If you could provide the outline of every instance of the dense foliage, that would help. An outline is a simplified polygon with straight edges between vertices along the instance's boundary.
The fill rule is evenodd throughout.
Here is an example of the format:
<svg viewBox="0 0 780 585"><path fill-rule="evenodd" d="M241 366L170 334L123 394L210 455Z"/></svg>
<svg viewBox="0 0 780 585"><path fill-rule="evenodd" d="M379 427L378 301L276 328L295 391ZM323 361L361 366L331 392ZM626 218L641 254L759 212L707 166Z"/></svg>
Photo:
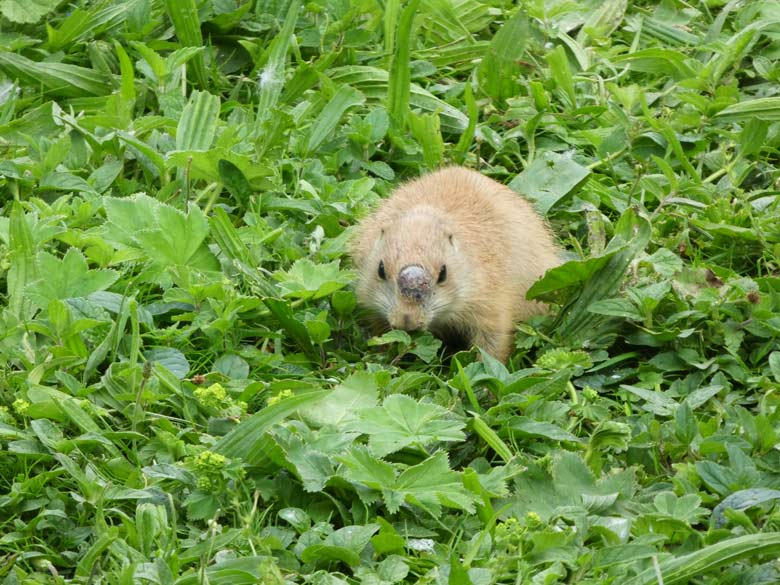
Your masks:
<svg viewBox="0 0 780 585"><path fill-rule="evenodd" d="M772 0L524 0L197 0L0 0L0 579L3 583L430 584L780 583L780 206L777 192L780 128L780 7ZM431 335L394 332L372 338L356 305L346 247L352 224L401 180L448 163L466 164L530 196L552 224L568 258L530 291L553 305L552 315L518 326L515 351L507 367L473 351L449 355Z"/></svg>

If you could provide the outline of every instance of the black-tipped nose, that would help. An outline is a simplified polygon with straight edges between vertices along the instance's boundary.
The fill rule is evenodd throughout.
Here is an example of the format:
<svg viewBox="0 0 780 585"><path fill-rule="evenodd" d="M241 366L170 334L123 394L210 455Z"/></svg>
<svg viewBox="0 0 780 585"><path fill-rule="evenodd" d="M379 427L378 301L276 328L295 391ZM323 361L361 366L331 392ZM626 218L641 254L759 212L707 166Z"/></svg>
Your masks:
<svg viewBox="0 0 780 585"><path fill-rule="evenodd" d="M418 265L408 265L401 269L397 278L397 283L400 293L404 296L413 299L417 301L421 301L429 295L431 287L431 278L427 271L422 267Z"/></svg>

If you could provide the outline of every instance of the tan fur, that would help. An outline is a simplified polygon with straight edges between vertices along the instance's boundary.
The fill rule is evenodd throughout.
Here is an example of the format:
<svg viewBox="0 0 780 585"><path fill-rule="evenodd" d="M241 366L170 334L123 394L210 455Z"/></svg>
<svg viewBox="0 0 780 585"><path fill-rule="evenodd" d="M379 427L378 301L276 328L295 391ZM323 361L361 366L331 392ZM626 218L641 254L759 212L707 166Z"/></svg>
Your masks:
<svg viewBox="0 0 780 585"><path fill-rule="evenodd" d="M514 323L544 311L544 305L524 299L527 289L550 268L560 264L559 250L548 227L529 202L505 186L477 172L460 167L442 169L402 185L361 222L351 243L351 254L359 273L357 293L360 302L374 310L394 328L425 329L439 335L449 331L457 331L499 360L506 361L511 350ZM421 265L432 277L430 297L421 302L400 295L396 279L399 271L410 264ZM435 277L446 264L446 280L438 285ZM377 276L380 259L384 266L386 281Z"/></svg>

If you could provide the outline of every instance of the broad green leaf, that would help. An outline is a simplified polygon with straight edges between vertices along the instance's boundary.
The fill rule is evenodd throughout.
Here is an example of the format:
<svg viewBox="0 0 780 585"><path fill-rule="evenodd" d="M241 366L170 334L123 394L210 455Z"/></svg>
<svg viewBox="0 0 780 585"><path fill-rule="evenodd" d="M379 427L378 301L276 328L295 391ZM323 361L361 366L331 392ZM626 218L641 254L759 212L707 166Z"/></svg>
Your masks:
<svg viewBox="0 0 780 585"><path fill-rule="evenodd" d="M198 207L191 205L187 214L144 195L137 195L132 198L126 199L106 198L104 204L108 218L106 238L122 245L141 249L152 262L163 268L169 269L178 266L188 266L202 270L218 270L217 261L205 246L205 239L209 232L209 224L204 214Z"/></svg>
<svg viewBox="0 0 780 585"><path fill-rule="evenodd" d="M316 560L327 561L341 561L351 566L358 566L361 562L360 555L370 542L372 536L380 529L377 523L357 526L346 526L328 535L321 544L315 544L304 549L301 553L301 557L304 562L311 562Z"/></svg>
<svg viewBox="0 0 780 585"><path fill-rule="evenodd" d="M31 229L22 207L18 202L13 204L11 209L7 240L10 264L7 275L7 285L8 305L12 314L19 318L26 317L31 305L30 300L25 293L27 286L38 279L38 265L35 255L36 243Z"/></svg>
<svg viewBox="0 0 780 585"><path fill-rule="evenodd" d="M530 21L524 10L520 9L498 29L482 59L478 71L480 83L480 88L493 97L499 99L505 99L516 95L517 89L517 79L520 69L518 62L523 56L531 30Z"/></svg>
<svg viewBox="0 0 780 585"><path fill-rule="evenodd" d="M748 99L723 109L716 114L717 117L733 120L739 120L757 118L767 121L775 121L780 119L780 97L768 97L764 98Z"/></svg>
<svg viewBox="0 0 780 585"><path fill-rule="evenodd" d="M571 68L564 47L559 45L555 49L546 54L546 59L550 70L551 76L555 83L560 93L560 98L564 100L564 105L569 109L573 109L577 107L577 100Z"/></svg>
<svg viewBox="0 0 780 585"><path fill-rule="evenodd" d="M319 426L330 425L346 428L359 417L359 413L365 409L375 406L378 399L378 390L375 376L366 372L355 372L348 377L319 402L300 409L300 413L305 419L314 423Z"/></svg>
<svg viewBox="0 0 780 585"><path fill-rule="evenodd" d="M628 385L621 385L622 389L644 400L644 404L642 404L642 408L659 416L670 416L677 410L678 404L675 400L664 393L634 386Z"/></svg>
<svg viewBox="0 0 780 585"><path fill-rule="evenodd" d="M315 264L307 259L301 259L296 261L286 273L276 273L276 279L280 282L279 287L285 297L300 298L309 298L318 299L329 295L337 290L341 289L351 282L352 278L351 272L340 270L338 260L325 264Z"/></svg>
<svg viewBox="0 0 780 585"><path fill-rule="evenodd" d="M84 10L77 8L71 12L59 25L56 29L49 28L47 48L53 52L64 48L69 48L74 44L99 35L124 23L128 10L128 4L132 4L138 0L130 0L130 2L112 5L99 9ZM46 0L35 0L40 3Z"/></svg>
<svg viewBox="0 0 780 585"><path fill-rule="evenodd" d="M53 171L44 176L41 180L39 186L42 189L48 189L64 191L95 193L95 191L89 183L83 179L70 173Z"/></svg>
<svg viewBox="0 0 780 585"><path fill-rule="evenodd" d="M163 366L179 379L185 378L190 370L190 365L185 355L179 350L172 348L154 348L144 352L144 357L148 362L152 362Z"/></svg>
<svg viewBox="0 0 780 585"><path fill-rule="evenodd" d="M597 331L598 317L588 310L589 306L598 300L613 297L622 283L623 277L632 259L642 251L650 239L651 229L649 221L629 208L621 217L615 228L615 235L605 250L605 256L611 256L602 269L588 277L575 299L565 306L555 324L557 334L575 346L584 341L591 340ZM528 293L529 298L535 292L533 286ZM565 269L561 267L552 270L559 271Z"/></svg>
<svg viewBox="0 0 780 585"><path fill-rule="evenodd" d="M283 451L285 460L292 466L299 477L304 489L308 492L321 492L327 484L335 475L337 465L334 456L340 453L352 443L356 437L356 433L343 433L333 427L327 432L312 433L300 428L298 433L291 433L286 429L277 429L270 434Z"/></svg>
<svg viewBox="0 0 780 585"><path fill-rule="evenodd" d="M38 274L46 277L28 284L24 291L39 308L45 309L51 300L85 297L95 292L105 290L119 278L119 274L113 270L101 269L89 269L86 259L82 253L75 248L69 248L62 259L44 251L39 252L36 259Z"/></svg>
<svg viewBox="0 0 780 585"><path fill-rule="evenodd" d="M527 417L520 416L512 418L508 423L507 428L512 431L513 435L546 438L553 441L557 441L582 442L582 440L558 426L548 422L534 420Z"/></svg>
<svg viewBox="0 0 780 585"><path fill-rule="evenodd" d="M357 419L350 422L347 428L369 435L369 450L377 456L381 457L413 444L423 446L440 441L462 441L465 437L462 430L465 425L464 421L455 419L447 410L434 404L420 402L401 394L393 394L384 400L381 407L367 408L357 411Z"/></svg>
<svg viewBox="0 0 780 585"><path fill-rule="evenodd" d="M421 146L423 153L423 158L426 168L434 170L441 166L444 154L445 148L440 129L440 120L438 114L418 114L409 112L407 118L412 134Z"/></svg>
<svg viewBox="0 0 780 585"><path fill-rule="evenodd" d="M246 177L238 166L226 159L219 159L218 166L219 175L226 188L237 203L247 204L250 196L252 193L252 189Z"/></svg>
<svg viewBox="0 0 780 585"><path fill-rule="evenodd" d="M213 371L217 371L230 378L239 379L244 379L248 378L250 370L250 366L244 359L237 355L233 354L224 354L217 359L213 366Z"/></svg>
<svg viewBox="0 0 780 585"><path fill-rule="evenodd" d="M628 4L628 0L607 0L599 4L597 9L591 12L584 24L578 36L578 41L582 42L585 36L601 36L606 37L610 35L614 30L618 28L623 20Z"/></svg>
<svg viewBox="0 0 780 585"><path fill-rule="evenodd" d="M764 121L758 118L753 118L748 120L740 134L740 155L744 157L757 154L765 145L768 132L768 126Z"/></svg>
<svg viewBox="0 0 780 585"><path fill-rule="evenodd" d="M381 491L384 502L390 513L396 513L404 501L417 505L435 515L444 507L466 510L470 512L474 510L475 495L465 489L459 474L449 469L447 458L445 452L439 452L417 465L408 468L398 475L391 465L375 458L364 447L354 447L340 459L346 467L346 478L353 481Z"/></svg>
<svg viewBox="0 0 780 585"><path fill-rule="evenodd" d="M722 500L713 510L711 516L711 522L716 528L725 525L726 521L724 513L727 509L738 510L743 510L766 503L780 500L780 490L770 489L755 488L751 489L740 490L729 495Z"/></svg>
<svg viewBox="0 0 780 585"><path fill-rule="evenodd" d="M773 377L774 377L776 382L780 383L780 351L774 351L769 355L768 362L769 367Z"/></svg>
<svg viewBox="0 0 780 585"><path fill-rule="evenodd" d="M577 189L587 178L590 172L567 156L548 151L536 159L520 174L511 181L508 186L515 191L525 196L534 202L537 209L542 215L546 215L555 204L568 194Z"/></svg>
<svg viewBox="0 0 780 585"><path fill-rule="evenodd" d="M663 492L655 496L654 501L654 507L659 513L684 522L691 523L695 523L708 511L700 506L701 502L701 498L694 494L689 494L679 497L672 492Z"/></svg>
<svg viewBox="0 0 780 585"><path fill-rule="evenodd" d="M679 256L670 250L665 248L660 248L656 251L642 260L651 264L653 268L660 276L668 278L680 271L683 267L683 263Z"/></svg>
<svg viewBox="0 0 780 585"><path fill-rule="evenodd" d="M463 510L469 513L473 513L476 496L464 487L459 473L450 470L447 456L442 450L435 454L421 463L408 468L398 476L393 492L404 496L406 501L420 506L436 516L439 512L442 506ZM388 496L383 494L387 502Z"/></svg>
<svg viewBox="0 0 780 585"><path fill-rule="evenodd" d="M55 9L63 0L30 0L26 1L16 0L0 0L0 13L7 19L12 22L19 23L36 23L44 16Z"/></svg>

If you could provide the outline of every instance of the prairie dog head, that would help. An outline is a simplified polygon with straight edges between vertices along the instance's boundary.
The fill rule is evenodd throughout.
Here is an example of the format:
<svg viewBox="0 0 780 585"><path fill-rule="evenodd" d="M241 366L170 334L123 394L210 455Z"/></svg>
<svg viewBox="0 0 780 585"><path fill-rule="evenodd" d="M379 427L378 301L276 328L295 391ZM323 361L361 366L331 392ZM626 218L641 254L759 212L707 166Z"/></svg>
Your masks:
<svg viewBox="0 0 780 585"><path fill-rule="evenodd" d="M424 329L443 321L457 309L462 292L458 284L467 281L469 277L464 275L467 267L458 245L457 237L446 218L439 211L427 206L416 206L395 217L381 217L370 220L354 245L353 255L360 271L357 293L360 300L383 317L392 328L410 331Z"/></svg>

